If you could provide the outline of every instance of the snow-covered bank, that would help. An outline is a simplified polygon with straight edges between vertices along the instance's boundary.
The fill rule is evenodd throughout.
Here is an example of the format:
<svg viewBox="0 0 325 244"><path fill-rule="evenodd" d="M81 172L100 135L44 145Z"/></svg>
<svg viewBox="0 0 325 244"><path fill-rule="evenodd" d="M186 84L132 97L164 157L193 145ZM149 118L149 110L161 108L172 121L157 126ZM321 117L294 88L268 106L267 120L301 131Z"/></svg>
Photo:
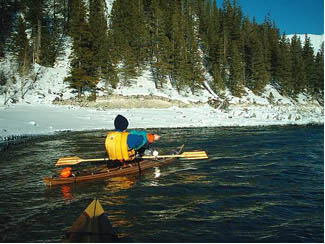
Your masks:
<svg viewBox="0 0 325 244"><path fill-rule="evenodd" d="M273 87L269 85L265 88L264 93L258 96L246 88L246 94L240 98L232 96L229 92L223 93L230 105L227 109L216 109L208 105L208 100L217 96L204 89L194 95L186 90L180 94L169 84L163 89L156 89L150 72L146 71L128 87L120 87L113 91L114 96L108 95L106 88L99 94L100 98L95 107L82 107L71 105L53 105L52 100L57 99L65 99L75 96L63 81L67 65L59 65L43 71L40 78L31 90L26 94L24 99L15 104L0 105L0 142L5 141L13 137L52 134L58 131L77 131L103 129L108 130L113 129L113 120L117 114L122 114L129 119L130 128L206 127L237 126L299 125L310 124L324 124L324 114L323 107L306 95L300 94L296 101L283 96ZM139 98L136 105L131 102L127 104L130 99L126 96L134 96L134 95L152 98L162 97L176 102L171 102L169 108L161 105L154 109L152 99ZM111 105L124 103L122 108L112 107L101 107L100 102L104 97L111 99L116 95L119 99L115 101L108 101ZM0 104L3 104L3 97L0 96ZM178 103L183 106L174 106ZM219 101L225 99L219 97Z"/></svg>
<svg viewBox="0 0 325 244"><path fill-rule="evenodd" d="M226 126L253 126L282 125L295 124L300 125L313 123L314 124L324 124L324 119L321 108L306 106L304 110L298 110L294 107L258 106L241 106L231 105L229 111L225 112L214 109L207 105L202 107L184 108L173 107L165 109L147 109L143 108L127 109L120 109L100 110L69 106L60 106L45 104L37 105L18 105L0 108L0 136L1 140L6 140L9 136L30 135L38 135L51 134L58 131L65 131L67 130L76 131L102 129L113 129L113 120L117 114L124 114L129 120L130 128L158 128L181 127L203 127Z"/></svg>
<svg viewBox="0 0 325 244"><path fill-rule="evenodd" d="M306 95L300 94L296 101L280 95L276 89L269 85L265 88L265 92L258 97L246 88L246 94L240 98L232 96L228 91L224 95L229 103L228 109L216 109L208 105L208 99L216 98L216 94L210 94L208 90L204 89L194 95L189 92L185 91L180 94L169 85L162 89L156 89L149 70L147 71L130 86L126 87L120 87L113 92L119 99L115 101L106 101L111 105L124 103L122 108L112 107L101 107L100 100L93 108L68 105L53 105L52 101L57 98L63 99L75 96L63 81L64 68L61 66L43 71L42 76L30 91L26 95L24 99L15 104L0 105L0 142L5 141L13 137L50 134L67 130L76 131L102 129L108 130L113 129L113 120L117 114L122 114L128 118L130 123L130 128L159 128L184 127L246 126L289 125L324 124L324 114L323 107ZM144 96L148 98L161 97L178 102L170 102L168 107L159 106L155 107L151 99L139 98L136 107L134 103L126 104L130 99L124 97L133 95ZM104 89L100 97L114 99ZM4 104L2 98L0 96L0 104ZM177 106L173 104L180 104L183 106ZM225 99L219 97L219 101Z"/></svg>

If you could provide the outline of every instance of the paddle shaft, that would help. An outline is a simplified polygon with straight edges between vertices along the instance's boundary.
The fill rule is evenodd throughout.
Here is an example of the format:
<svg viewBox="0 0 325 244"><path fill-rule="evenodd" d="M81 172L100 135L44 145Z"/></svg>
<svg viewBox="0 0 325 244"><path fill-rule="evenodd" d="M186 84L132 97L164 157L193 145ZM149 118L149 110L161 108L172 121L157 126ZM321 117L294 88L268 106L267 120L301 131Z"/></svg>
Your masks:
<svg viewBox="0 0 325 244"><path fill-rule="evenodd" d="M136 158L149 159L170 158L177 158L196 159L205 159L209 158L205 151L196 151L192 152L185 152L181 154L169 155L145 156L147 155L138 157ZM69 165L74 165L78 164L82 162L95 162L111 160L108 158L86 159L82 159L78 157L71 157L67 158L62 158L57 161L56 166Z"/></svg>
<svg viewBox="0 0 325 244"><path fill-rule="evenodd" d="M201 155L183 155L179 154L181 155L166 155L150 156L141 156L140 158L145 159L149 159L166 158L190 158L188 159L197 158L209 158L203 154Z"/></svg>
<svg viewBox="0 0 325 244"><path fill-rule="evenodd" d="M77 162L79 163L84 162L96 162L103 161L107 161L110 159L108 158L99 158L95 159L81 159Z"/></svg>

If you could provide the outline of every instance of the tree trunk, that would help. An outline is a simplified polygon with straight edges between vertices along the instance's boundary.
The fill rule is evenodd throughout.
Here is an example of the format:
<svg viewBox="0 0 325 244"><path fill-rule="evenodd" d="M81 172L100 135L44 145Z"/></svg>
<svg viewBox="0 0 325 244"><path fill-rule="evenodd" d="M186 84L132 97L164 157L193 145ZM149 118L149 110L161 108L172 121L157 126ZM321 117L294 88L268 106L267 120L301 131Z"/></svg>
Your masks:
<svg viewBox="0 0 325 244"><path fill-rule="evenodd" d="M24 55L24 57L22 69L21 75L22 73L21 82L21 98L24 99L25 77L25 76L27 72L29 69L29 53L28 55L29 49L29 44L27 39L25 46Z"/></svg>
<svg viewBox="0 0 325 244"><path fill-rule="evenodd" d="M41 51L41 22L38 18L37 31L35 38L34 36L33 51L33 64L38 63L39 65L41 61L40 57Z"/></svg>
<svg viewBox="0 0 325 244"><path fill-rule="evenodd" d="M6 82L6 86L5 93L4 105L6 105L8 96L9 88L9 82Z"/></svg>
<svg viewBox="0 0 325 244"><path fill-rule="evenodd" d="M40 65L41 61L40 57L41 55L41 22L39 18L38 21L38 28L37 43L37 63L39 63Z"/></svg>

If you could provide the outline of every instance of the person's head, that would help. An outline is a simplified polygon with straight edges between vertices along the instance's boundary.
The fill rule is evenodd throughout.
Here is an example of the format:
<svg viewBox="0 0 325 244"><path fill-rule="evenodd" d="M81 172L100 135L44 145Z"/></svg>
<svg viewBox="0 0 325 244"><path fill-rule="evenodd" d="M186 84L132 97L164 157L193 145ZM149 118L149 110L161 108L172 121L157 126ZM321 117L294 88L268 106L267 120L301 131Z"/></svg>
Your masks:
<svg viewBox="0 0 325 244"><path fill-rule="evenodd" d="M128 125L129 124L127 119L123 116L121 115L117 115L117 116L114 121L115 130L118 131L123 131L127 129Z"/></svg>

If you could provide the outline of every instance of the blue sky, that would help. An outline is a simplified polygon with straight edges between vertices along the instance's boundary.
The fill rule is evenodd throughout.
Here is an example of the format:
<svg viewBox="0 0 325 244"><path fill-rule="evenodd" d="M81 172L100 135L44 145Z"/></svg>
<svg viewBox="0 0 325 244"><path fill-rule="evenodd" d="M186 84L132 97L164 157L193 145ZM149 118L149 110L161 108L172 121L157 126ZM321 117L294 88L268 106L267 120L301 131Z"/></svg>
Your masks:
<svg viewBox="0 0 325 244"><path fill-rule="evenodd" d="M245 16L249 16L252 20L253 15L258 23L263 23L266 15L270 12L271 20L275 20L276 25L280 30L280 34L286 33L287 34L324 34L324 0L237 0ZM222 0L217 0L218 7L222 7Z"/></svg>

